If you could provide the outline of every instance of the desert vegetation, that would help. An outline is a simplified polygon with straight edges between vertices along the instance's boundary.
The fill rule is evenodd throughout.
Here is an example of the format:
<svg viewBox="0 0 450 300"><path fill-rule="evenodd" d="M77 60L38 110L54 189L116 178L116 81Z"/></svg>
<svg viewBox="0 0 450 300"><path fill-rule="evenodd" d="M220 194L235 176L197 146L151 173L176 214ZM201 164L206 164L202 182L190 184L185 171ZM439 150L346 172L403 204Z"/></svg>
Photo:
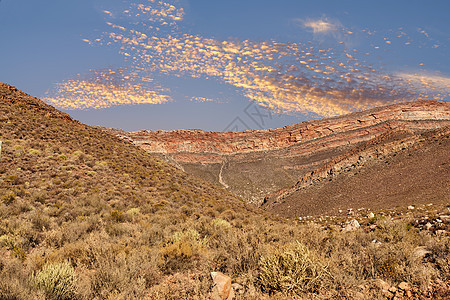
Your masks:
<svg viewBox="0 0 450 300"><path fill-rule="evenodd" d="M407 284L412 297L444 298L449 296L448 288L450 279L448 221L442 220L442 229L432 231L418 226L418 220L426 215L431 219L450 212L448 207L428 207L412 210L400 217L379 212L370 218L360 216L361 228L351 231L341 231L341 225L348 221L346 217L328 222L281 219L247 205L227 192L178 170L126 142L99 130L84 125L26 95L2 86L0 109L0 138L3 142L0 164L0 299L39 299L206 299L214 286L209 272L220 271L229 276L240 288L236 290L236 299L351 298L371 298L394 297L396 293L388 290L401 284Z"/></svg>

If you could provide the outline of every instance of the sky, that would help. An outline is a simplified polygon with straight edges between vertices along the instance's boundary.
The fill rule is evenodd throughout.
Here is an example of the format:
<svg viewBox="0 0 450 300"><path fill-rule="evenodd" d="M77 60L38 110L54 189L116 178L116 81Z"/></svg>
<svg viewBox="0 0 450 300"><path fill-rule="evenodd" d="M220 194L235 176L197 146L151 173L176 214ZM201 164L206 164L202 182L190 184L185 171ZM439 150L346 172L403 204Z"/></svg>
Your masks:
<svg viewBox="0 0 450 300"><path fill-rule="evenodd" d="M67 113L85 124L119 128L129 131L142 130L170 130L191 128L216 131L231 131L280 127L307 120L341 115L378 106L417 100L450 100L450 0L420 1L415 0L377 1L345 0L341 1L265 0L232 0L222 1L200 0L41 0L0 0L0 81L14 86Z"/></svg>

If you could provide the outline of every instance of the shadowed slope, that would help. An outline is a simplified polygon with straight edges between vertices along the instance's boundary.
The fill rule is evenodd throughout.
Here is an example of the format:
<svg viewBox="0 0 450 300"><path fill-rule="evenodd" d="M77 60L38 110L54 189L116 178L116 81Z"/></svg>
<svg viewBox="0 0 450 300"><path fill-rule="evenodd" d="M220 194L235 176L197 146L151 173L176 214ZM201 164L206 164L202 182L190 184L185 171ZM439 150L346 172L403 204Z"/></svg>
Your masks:
<svg viewBox="0 0 450 300"><path fill-rule="evenodd" d="M421 134L415 134L411 131L397 130L389 132L346 153L305 176L291 188L284 189L268 196L265 201L264 208L288 217L329 214L334 215L339 214L339 210L362 208L377 209L386 209L411 205L434 203L450 203L450 127L445 127L441 129L427 131Z"/></svg>

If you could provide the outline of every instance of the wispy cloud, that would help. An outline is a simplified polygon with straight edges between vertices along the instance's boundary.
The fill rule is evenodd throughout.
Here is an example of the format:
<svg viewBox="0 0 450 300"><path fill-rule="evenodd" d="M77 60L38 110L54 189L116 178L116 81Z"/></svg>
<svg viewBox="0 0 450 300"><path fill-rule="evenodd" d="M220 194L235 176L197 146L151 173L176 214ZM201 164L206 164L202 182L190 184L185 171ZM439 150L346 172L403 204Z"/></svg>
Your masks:
<svg viewBox="0 0 450 300"><path fill-rule="evenodd" d="M191 97L190 101L193 102L201 103L208 102L214 102L216 101L210 98L202 97Z"/></svg>
<svg viewBox="0 0 450 300"><path fill-rule="evenodd" d="M310 19L303 20L299 19L296 20L300 22L301 22L304 27L311 30L315 34L327 34L339 31L343 28L342 24L338 21L332 21L325 17L316 20Z"/></svg>
<svg viewBox="0 0 450 300"><path fill-rule="evenodd" d="M408 73L404 72L400 73L396 73L396 75L417 88L423 90L424 93L428 90L432 90L440 94L440 98L447 97L450 95L450 77L439 73L434 73L430 72L420 71L421 72Z"/></svg>

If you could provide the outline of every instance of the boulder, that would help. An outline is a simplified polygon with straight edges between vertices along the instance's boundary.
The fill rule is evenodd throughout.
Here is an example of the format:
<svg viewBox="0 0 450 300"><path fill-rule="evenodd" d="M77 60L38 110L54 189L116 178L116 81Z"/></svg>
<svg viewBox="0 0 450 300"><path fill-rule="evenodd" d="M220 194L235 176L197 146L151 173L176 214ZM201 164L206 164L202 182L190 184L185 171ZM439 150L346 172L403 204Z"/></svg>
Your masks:
<svg viewBox="0 0 450 300"><path fill-rule="evenodd" d="M426 255L431 254L431 253L427 248L426 246L417 246L413 251L413 258L417 260L423 259Z"/></svg>
<svg viewBox="0 0 450 300"><path fill-rule="evenodd" d="M346 227L342 230L347 232L350 231L354 231L358 229L359 227L360 229L360 225L359 223L356 219L352 219L346 226Z"/></svg>
<svg viewBox="0 0 450 300"><path fill-rule="evenodd" d="M211 298L215 300L230 300L234 298L234 292L232 286L232 282L230 277L220 272L211 272L211 276L214 283L213 292L212 291L212 296Z"/></svg>

